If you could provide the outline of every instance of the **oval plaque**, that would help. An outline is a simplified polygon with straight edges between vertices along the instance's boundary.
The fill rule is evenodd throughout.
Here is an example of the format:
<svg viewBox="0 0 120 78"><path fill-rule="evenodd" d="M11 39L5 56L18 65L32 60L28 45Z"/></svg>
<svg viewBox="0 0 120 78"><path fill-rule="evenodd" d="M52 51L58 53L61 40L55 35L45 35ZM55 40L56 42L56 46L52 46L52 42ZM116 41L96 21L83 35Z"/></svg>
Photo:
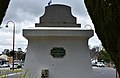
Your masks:
<svg viewBox="0 0 120 78"><path fill-rule="evenodd" d="M51 56L52 54L53 58L63 58L65 56L65 52L64 48L60 47L54 47L51 51Z"/></svg>

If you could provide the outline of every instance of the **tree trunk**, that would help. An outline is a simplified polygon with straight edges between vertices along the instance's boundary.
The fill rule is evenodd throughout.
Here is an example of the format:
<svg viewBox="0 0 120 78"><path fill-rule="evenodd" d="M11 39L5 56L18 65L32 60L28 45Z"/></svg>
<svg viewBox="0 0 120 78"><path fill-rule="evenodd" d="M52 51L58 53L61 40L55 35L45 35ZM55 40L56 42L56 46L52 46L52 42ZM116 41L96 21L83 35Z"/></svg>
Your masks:
<svg viewBox="0 0 120 78"><path fill-rule="evenodd" d="M119 27L120 23L120 0L85 0L85 4L87 8L89 14L95 27L95 31L97 34L99 39L101 40L102 44L111 57L114 63L119 74L119 78L120 76L120 31L119 33L120 29L120 25Z"/></svg>
<svg viewBox="0 0 120 78"><path fill-rule="evenodd" d="M0 26L4 17L9 4L10 0L0 0Z"/></svg>

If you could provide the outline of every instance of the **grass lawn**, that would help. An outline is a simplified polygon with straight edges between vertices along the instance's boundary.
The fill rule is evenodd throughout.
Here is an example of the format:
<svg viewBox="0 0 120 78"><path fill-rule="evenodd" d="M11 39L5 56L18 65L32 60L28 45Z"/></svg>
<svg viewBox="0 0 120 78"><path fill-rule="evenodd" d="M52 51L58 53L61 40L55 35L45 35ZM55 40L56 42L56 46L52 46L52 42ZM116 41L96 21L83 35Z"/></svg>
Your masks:
<svg viewBox="0 0 120 78"><path fill-rule="evenodd" d="M23 71L23 69L17 69L11 70L8 68L4 68L6 69L0 69L0 78L8 78L8 75L11 73L17 74ZM21 78L23 77L18 77Z"/></svg>

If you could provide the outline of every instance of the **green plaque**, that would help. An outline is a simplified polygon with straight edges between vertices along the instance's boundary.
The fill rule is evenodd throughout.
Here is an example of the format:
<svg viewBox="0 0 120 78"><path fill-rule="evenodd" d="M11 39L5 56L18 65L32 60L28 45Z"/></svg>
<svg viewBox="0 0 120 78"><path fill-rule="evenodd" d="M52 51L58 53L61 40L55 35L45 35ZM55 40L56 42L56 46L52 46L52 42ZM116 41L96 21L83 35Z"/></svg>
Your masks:
<svg viewBox="0 0 120 78"><path fill-rule="evenodd" d="M63 58L65 56L65 52L64 48L60 47L54 47L51 51L51 56L52 54L53 58Z"/></svg>

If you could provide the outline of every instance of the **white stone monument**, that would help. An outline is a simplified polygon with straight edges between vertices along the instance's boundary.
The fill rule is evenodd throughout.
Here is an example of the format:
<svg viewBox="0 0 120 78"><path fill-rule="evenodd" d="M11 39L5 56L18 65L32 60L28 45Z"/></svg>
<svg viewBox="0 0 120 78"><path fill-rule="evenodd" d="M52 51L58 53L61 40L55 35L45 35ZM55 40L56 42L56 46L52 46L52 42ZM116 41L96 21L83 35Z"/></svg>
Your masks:
<svg viewBox="0 0 120 78"><path fill-rule="evenodd" d="M89 50L88 45L88 39L93 36L93 30L91 30L81 29L81 25L80 24L76 24L76 19L71 13L71 7L65 5L55 4L54 5L46 6L45 9L45 14L41 17L40 18L40 22L35 24L35 26L34 28L24 29L23 32L24 37L28 39L28 50L26 56L24 71L28 69L32 74L33 75L38 78L94 78L93 73L93 71L91 63Z"/></svg>

